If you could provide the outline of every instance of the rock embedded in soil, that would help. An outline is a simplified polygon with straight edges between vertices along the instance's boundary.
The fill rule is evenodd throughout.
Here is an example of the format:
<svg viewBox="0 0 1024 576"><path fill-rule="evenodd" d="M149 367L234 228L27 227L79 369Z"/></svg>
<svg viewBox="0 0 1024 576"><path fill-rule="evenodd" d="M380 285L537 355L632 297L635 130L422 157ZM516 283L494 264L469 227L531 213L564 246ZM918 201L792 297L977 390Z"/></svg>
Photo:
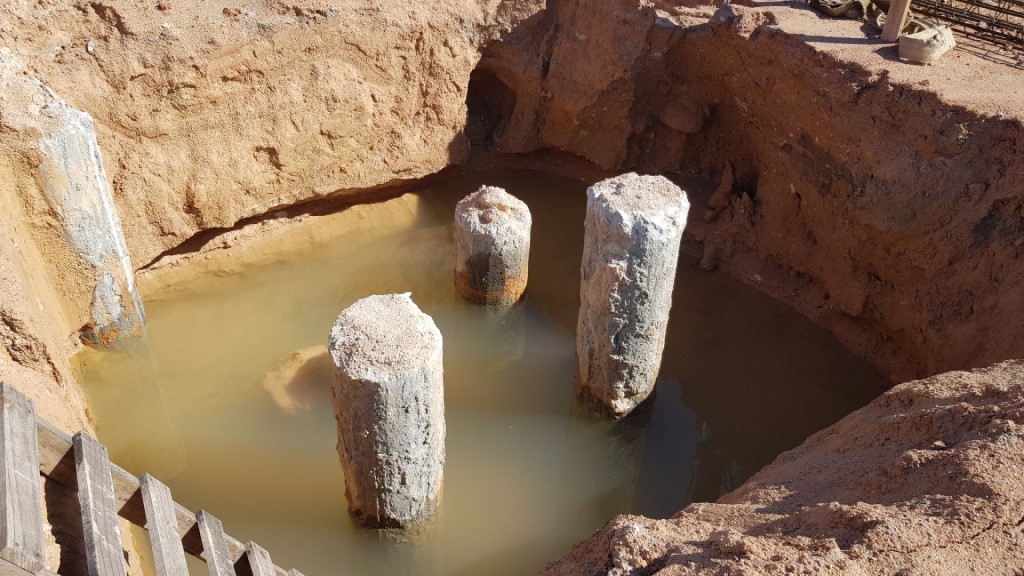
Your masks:
<svg viewBox="0 0 1024 576"><path fill-rule="evenodd" d="M271 397L275 404L287 414L296 415L313 409L326 394L326 389L330 384L333 367L327 347L323 345L316 345L291 352L278 361L277 365L264 376L262 384L264 389Z"/></svg>
<svg viewBox="0 0 1024 576"><path fill-rule="evenodd" d="M579 398L594 408L615 417L626 416L650 395L660 366L681 238L687 219L689 204L683 191L665 178L630 173L600 182L589 188L582 264L581 303L577 329L576 393Z"/></svg>
<svg viewBox="0 0 1024 576"><path fill-rule="evenodd" d="M532 218L527 205L501 188L484 186L459 202L456 207L454 226L455 248L455 281L457 290L466 299L474 303L492 305L507 305L518 301L526 289L528 278L528 266Z"/></svg>
<svg viewBox="0 0 1024 576"><path fill-rule="evenodd" d="M375 295L359 300L339 315L330 333L329 348L335 367L333 402L339 437L338 452L345 476L346 494L351 514L363 526L379 528L407 527L431 516L439 503L445 457L445 433L442 352L442 336L432 319L417 307L408 294Z"/></svg>

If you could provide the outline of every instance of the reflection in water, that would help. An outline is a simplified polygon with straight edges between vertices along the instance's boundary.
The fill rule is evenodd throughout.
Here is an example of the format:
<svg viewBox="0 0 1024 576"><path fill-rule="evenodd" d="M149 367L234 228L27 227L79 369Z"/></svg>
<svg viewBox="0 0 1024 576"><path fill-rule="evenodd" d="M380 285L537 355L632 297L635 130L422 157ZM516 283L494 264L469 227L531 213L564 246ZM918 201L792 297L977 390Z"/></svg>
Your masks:
<svg viewBox="0 0 1024 576"><path fill-rule="evenodd" d="M118 344L102 353L89 349L75 359L82 360L95 356L101 357L102 367L99 375L79 374L79 380L89 395L93 382L116 387L111 393L116 393L118 406L123 407L126 413L122 422L125 433L117 439L117 450L111 452L128 463L140 459L152 465L144 470L159 478L172 478L185 468L186 448L180 432L178 419L171 413L166 390L168 383L149 346L150 341L147 335ZM104 418L106 414L101 406L93 403L93 417ZM147 333L148 327L143 325L143 335ZM118 412L114 418L122 419ZM157 453L160 458L152 458Z"/></svg>
<svg viewBox="0 0 1024 576"><path fill-rule="evenodd" d="M422 191L416 216L394 225L367 223L368 214L384 214L386 206L357 208L330 219L338 239L247 269L235 266L148 300L149 334L123 352L84 351L76 360L99 424L98 431L117 462L136 473L157 470L182 504L218 514L234 537L261 542L279 563L309 574L532 574L618 513L631 512L667 518L692 500L713 500L786 449L870 399L886 382L875 371L850 356L832 337L782 305L721 274L700 272L692 258L681 259L660 384L652 403L623 421L611 422L583 413L572 400L574 342L585 200L583 183L540 173L520 171L473 174ZM436 520L413 536L356 529L347 516L329 392L330 365L322 347L336 315L355 300L372 294L408 291L444 334L447 442L444 498ZM463 303L453 290L451 220L455 202L484 183L502 186L528 203L534 218L529 289L524 303L503 314Z"/></svg>

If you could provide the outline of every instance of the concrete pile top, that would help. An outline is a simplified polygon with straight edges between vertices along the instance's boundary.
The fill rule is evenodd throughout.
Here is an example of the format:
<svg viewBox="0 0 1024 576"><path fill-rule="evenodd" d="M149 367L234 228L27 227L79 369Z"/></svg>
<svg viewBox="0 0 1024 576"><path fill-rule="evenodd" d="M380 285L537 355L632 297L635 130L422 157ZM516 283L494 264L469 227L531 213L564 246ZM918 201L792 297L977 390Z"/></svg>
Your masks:
<svg viewBox="0 0 1024 576"><path fill-rule="evenodd" d="M336 365L352 379L379 382L393 379L395 375L411 370L421 370L431 357L442 352L442 336L431 317L421 311L412 300L409 293L371 296L357 301L339 315L331 330L330 337L330 352Z"/></svg>
<svg viewBox="0 0 1024 576"><path fill-rule="evenodd" d="M532 224L532 218L529 210L525 203L498 187L483 186L477 191L460 200L456 208L456 218L473 232L494 235L494 230L501 230L525 228L527 235Z"/></svg>
<svg viewBox="0 0 1024 576"><path fill-rule="evenodd" d="M614 215L621 217L624 227L631 228L637 220L643 220L659 229L672 230L685 225L685 220L689 206L687 198L680 188L662 176L642 176L635 173L628 173L596 183L588 189L589 199L596 211L609 216Z"/></svg>

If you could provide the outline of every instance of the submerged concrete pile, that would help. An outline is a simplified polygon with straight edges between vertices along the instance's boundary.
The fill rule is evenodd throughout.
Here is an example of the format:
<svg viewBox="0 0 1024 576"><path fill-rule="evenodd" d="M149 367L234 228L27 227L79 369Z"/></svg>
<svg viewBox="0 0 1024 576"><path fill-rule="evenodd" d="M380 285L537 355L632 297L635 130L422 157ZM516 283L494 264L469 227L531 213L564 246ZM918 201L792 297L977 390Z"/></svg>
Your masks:
<svg viewBox="0 0 1024 576"><path fill-rule="evenodd" d="M445 432L442 351L442 336L432 319L418 308L407 293L372 296L359 300L339 315L330 333L329 349L336 369L333 390L333 402L339 437L338 453L345 474L346 494L351 514L361 525L379 528L407 527L432 515L440 501L445 451Z"/></svg>
<svg viewBox="0 0 1024 576"><path fill-rule="evenodd" d="M455 281L458 292L468 301L488 305L506 305L514 303L522 297L527 285L532 218L527 205L501 188L484 186L459 202L456 207L454 226L455 248Z"/></svg>
<svg viewBox="0 0 1024 576"><path fill-rule="evenodd" d="M577 364L575 385L577 396L591 407L615 417L626 416L651 394L660 367L681 239L687 218L689 204L682 190L663 177L645 176L630 173L598 183L589 187L582 266L581 302L577 330Z"/></svg>

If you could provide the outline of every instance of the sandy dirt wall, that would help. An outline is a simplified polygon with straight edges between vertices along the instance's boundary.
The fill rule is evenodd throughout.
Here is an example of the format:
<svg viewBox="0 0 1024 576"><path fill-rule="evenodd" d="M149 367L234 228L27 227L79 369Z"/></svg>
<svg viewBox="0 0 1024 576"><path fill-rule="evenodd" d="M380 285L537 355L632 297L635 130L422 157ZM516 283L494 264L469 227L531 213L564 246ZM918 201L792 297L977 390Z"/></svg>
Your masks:
<svg viewBox="0 0 1024 576"><path fill-rule="evenodd" d="M662 576L775 575L793 574L886 576L983 574L990 576L1015 576L1024 561L1024 494L1017 473L1024 464L1024 364L1016 360L973 372L952 372L896 386L877 400L810 438L803 445L785 454L716 504L693 504L668 521L621 515L545 570L545 576L577 576L658 574Z"/></svg>
<svg viewBox="0 0 1024 576"><path fill-rule="evenodd" d="M1012 68L958 52L931 68L893 62L894 49L871 43L856 22L825 19L802 7L658 8L644 3L567 0L555 3L544 20L516 32L547 51L523 51L518 43L495 45L487 51L469 98L501 95L505 106L475 106L490 114L491 133L476 140L491 153L517 153L552 147L575 153L606 169L702 174L724 184L712 198L697 198L687 236L703 243L705 268L719 267L776 296L834 331L853 351L878 365L897 381L1024 355L1024 307L1017 296L1024 282L1019 236L1024 227L1024 128L1021 123L1023 81Z"/></svg>
<svg viewBox="0 0 1024 576"><path fill-rule="evenodd" d="M985 102L954 104L927 89L928 79L902 83L883 70L871 69L814 50L773 22L778 19L766 10L723 9L703 36L682 39L666 54L668 88L680 87L706 119L698 131L684 137L682 168L722 174L727 160L734 175L733 187L712 206L705 230L694 230L705 242L705 266L720 266L741 277L752 278L762 266L749 262L756 259L791 275L788 280L765 273L767 289L828 326L860 354L876 362L897 381L1024 356L1024 307L1016 296L1024 286L1020 234L1024 221L1024 129L1019 119L984 111ZM952 60L933 74L956 73L954 66L966 64ZM1004 106L1019 113L1020 92ZM657 123L650 124L656 140L667 136ZM996 75L993 85L1010 78Z"/></svg>
<svg viewBox="0 0 1024 576"><path fill-rule="evenodd" d="M366 189L430 174L466 158L469 146L462 133L466 118L466 88L482 47L543 7L538 0L458 0L441 4L359 0L293 3L272 1L150 2L119 0L62 3L13 0L0 6L0 43L25 64L25 73L39 79L59 97L93 117L105 168L134 268L140 268L204 230L234 227L238 221L316 198L363 194ZM40 183L37 134L15 128L0 137L0 151L8 155L28 217L25 223L45 262L64 267L77 265L36 185ZM56 269L50 271L62 309L51 318L67 336L88 322L92 287L66 278Z"/></svg>

